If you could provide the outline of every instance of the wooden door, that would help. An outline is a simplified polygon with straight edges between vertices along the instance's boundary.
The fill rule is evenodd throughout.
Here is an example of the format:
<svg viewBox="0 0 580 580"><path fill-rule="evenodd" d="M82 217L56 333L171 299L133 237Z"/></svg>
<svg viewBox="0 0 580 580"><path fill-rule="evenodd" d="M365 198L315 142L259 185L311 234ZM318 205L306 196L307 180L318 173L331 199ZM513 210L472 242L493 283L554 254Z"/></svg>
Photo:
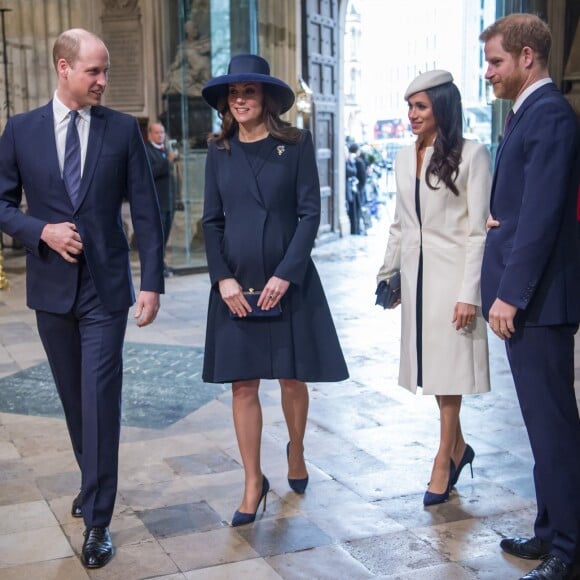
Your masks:
<svg viewBox="0 0 580 580"><path fill-rule="evenodd" d="M303 76L313 92L313 109L310 124L317 153L321 190L321 199L322 205L319 238L338 235L339 230L339 217L337 196L338 192L337 178L338 174L337 160L338 142L337 122L338 118L338 0L306 0L302 3L303 9Z"/></svg>

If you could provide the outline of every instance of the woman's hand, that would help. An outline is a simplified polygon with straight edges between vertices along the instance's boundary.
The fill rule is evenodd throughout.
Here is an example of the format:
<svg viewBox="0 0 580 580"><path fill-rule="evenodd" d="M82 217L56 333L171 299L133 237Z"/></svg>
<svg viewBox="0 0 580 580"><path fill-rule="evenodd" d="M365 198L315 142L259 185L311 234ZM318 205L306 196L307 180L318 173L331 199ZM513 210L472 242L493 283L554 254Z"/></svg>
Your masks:
<svg viewBox="0 0 580 580"><path fill-rule="evenodd" d="M257 305L264 310L268 310L280 303L282 297L287 291L290 285L288 281L282 279L275 276L272 276L268 281L259 297Z"/></svg>
<svg viewBox="0 0 580 580"><path fill-rule="evenodd" d="M475 321L476 315L476 308L474 305L461 302L457 302L454 308L452 323L458 331L464 328Z"/></svg>
<svg viewBox="0 0 580 580"><path fill-rule="evenodd" d="M242 288L234 278L219 280L218 286L219 286L220 295L232 313L240 317L244 317L252 310L244 296Z"/></svg>

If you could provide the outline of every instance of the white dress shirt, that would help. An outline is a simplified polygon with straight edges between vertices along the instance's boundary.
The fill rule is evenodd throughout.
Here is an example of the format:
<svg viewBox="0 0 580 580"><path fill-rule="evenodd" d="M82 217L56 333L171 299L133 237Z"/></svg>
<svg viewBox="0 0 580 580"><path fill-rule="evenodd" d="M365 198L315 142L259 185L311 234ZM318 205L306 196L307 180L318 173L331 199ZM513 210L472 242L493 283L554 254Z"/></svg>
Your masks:
<svg viewBox="0 0 580 580"><path fill-rule="evenodd" d="M64 163L66 142L66 136L69 120L69 110L58 98L56 91L53 98L53 108L54 126L57 150L60 171L62 177ZM81 176L82 178L85 161L90 127L91 115L91 106L78 110L77 127L81 148Z"/></svg>

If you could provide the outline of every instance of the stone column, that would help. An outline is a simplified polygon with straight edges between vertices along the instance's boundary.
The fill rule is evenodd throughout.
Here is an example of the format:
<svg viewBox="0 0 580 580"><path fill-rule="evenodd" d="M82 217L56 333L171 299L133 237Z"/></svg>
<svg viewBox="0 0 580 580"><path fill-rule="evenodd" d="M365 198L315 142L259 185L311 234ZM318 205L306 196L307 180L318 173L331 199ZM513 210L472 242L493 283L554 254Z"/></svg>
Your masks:
<svg viewBox="0 0 580 580"><path fill-rule="evenodd" d="M118 110L144 117L146 113L143 42L143 34L140 9L138 0L103 0L102 25L102 37L108 48L110 56L111 66L109 74L109 82L105 96L106 105Z"/></svg>
<svg viewBox="0 0 580 580"><path fill-rule="evenodd" d="M289 1L281 2L277 0L259 0L258 11L258 28L260 53L270 64L272 74L285 82L296 91L298 80L298 68L299 56L297 52L297 12L298 8L296 2ZM296 110L294 107L288 114L292 122L296 123Z"/></svg>

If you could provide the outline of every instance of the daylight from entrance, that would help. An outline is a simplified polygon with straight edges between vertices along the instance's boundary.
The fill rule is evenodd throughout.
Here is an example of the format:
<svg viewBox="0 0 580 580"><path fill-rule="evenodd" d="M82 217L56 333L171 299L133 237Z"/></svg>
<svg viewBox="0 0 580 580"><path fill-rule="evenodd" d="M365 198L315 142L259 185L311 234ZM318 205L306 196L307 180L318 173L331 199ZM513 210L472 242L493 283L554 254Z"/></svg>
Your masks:
<svg viewBox="0 0 580 580"><path fill-rule="evenodd" d="M411 2L396 0L350 0L346 13L344 48L344 87L345 99L344 124L347 140L376 147L388 162L399 148L413 140L407 120L407 109L403 94L410 81L419 73L435 69L445 69L451 72L462 94L465 137L491 145L491 95L484 78L486 65L483 53L483 47L478 38L481 31L495 19L495 0L415 0Z"/></svg>

